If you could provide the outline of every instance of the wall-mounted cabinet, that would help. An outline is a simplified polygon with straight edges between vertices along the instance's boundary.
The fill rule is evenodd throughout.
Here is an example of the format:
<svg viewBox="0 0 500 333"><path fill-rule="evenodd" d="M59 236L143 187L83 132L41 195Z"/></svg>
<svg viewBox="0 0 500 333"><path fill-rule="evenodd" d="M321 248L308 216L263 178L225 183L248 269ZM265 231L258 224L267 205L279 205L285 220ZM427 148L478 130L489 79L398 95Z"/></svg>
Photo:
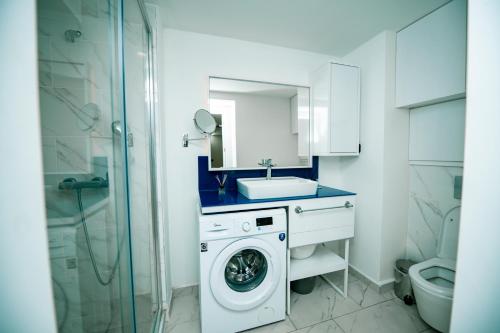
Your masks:
<svg viewBox="0 0 500 333"><path fill-rule="evenodd" d="M312 74L312 80L313 128L313 154L320 156L346 156L359 155L359 124L360 102L360 67L336 63L328 63Z"/></svg>
<svg viewBox="0 0 500 333"><path fill-rule="evenodd" d="M415 107L458 98L465 96L466 60L466 0L454 0L397 33L396 82L396 107Z"/></svg>
<svg viewBox="0 0 500 333"><path fill-rule="evenodd" d="M412 109L410 111L409 161L415 161L454 162L463 162L464 146L465 120L465 99L450 101Z"/></svg>

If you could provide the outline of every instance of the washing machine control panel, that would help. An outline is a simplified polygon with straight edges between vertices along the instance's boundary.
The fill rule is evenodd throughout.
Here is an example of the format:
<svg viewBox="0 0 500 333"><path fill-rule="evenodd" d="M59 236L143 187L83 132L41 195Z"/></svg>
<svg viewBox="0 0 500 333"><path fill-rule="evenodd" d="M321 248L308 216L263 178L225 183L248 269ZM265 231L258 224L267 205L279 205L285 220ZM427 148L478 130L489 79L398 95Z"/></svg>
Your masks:
<svg viewBox="0 0 500 333"><path fill-rule="evenodd" d="M251 226L250 222L243 222L242 225L242 230L245 232L249 232L251 230Z"/></svg>
<svg viewBox="0 0 500 333"><path fill-rule="evenodd" d="M270 233L286 231L286 213L284 209L270 209L266 210L207 215L200 216L200 240L211 240L228 238L242 236L247 236Z"/></svg>

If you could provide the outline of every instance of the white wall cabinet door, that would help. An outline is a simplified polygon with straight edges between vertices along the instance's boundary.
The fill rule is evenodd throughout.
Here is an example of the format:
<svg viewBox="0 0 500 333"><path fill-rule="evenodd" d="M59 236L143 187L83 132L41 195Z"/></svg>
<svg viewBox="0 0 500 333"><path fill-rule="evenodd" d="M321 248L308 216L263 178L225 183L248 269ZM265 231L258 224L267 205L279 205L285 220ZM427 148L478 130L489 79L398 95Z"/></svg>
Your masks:
<svg viewBox="0 0 500 333"><path fill-rule="evenodd" d="M415 107L458 98L465 96L466 58L466 0L454 0L397 33L396 82L396 107Z"/></svg>
<svg viewBox="0 0 500 333"><path fill-rule="evenodd" d="M435 104L410 110L409 161L415 161L463 162L464 150L465 118L465 99L460 99L441 103Z"/></svg>
<svg viewBox="0 0 500 333"><path fill-rule="evenodd" d="M350 156L359 154L359 123L360 101L360 68L355 66L333 63L328 63L313 74L312 80L313 82L313 138L314 154L321 156Z"/></svg>
<svg viewBox="0 0 500 333"><path fill-rule="evenodd" d="M292 134L298 134L298 96L296 95L291 98L290 99L291 123L290 125Z"/></svg>

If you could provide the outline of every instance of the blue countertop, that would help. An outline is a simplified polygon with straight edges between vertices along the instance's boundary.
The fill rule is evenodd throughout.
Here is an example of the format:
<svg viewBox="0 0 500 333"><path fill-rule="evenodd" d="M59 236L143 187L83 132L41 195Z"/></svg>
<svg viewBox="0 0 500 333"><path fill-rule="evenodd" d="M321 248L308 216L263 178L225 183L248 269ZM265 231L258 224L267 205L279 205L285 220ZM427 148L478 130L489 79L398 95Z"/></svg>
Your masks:
<svg viewBox="0 0 500 333"><path fill-rule="evenodd" d="M200 190L199 193L201 208L211 207L235 205L282 201L298 200L319 198L343 196L355 195L355 193L319 185L316 195L303 196L287 197L268 199L249 199L235 190L226 190L225 194L219 195L217 190Z"/></svg>

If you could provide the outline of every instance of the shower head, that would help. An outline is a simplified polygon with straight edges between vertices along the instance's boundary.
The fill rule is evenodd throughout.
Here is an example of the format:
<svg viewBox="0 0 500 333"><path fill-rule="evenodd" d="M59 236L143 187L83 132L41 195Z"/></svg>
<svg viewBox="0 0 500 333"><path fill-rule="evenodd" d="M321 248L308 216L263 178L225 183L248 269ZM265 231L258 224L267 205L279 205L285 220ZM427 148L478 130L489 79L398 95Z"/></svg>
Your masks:
<svg viewBox="0 0 500 333"><path fill-rule="evenodd" d="M65 36L66 41L73 43L74 43L77 38L81 37L82 34L80 30L67 29L64 34Z"/></svg>

